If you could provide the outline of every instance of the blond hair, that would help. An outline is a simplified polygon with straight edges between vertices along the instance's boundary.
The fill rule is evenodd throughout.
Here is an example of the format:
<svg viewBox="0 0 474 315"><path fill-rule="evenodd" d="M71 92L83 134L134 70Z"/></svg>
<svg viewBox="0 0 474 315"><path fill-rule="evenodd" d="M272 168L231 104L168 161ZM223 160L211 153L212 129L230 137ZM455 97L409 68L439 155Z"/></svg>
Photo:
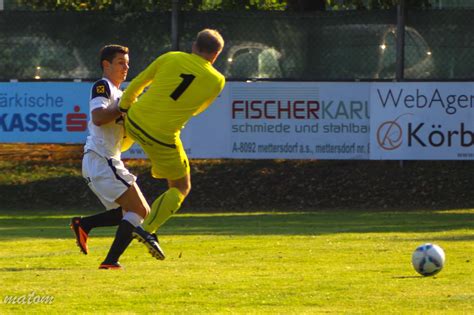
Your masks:
<svg viewBox="0 0 474 315"><path fill-rule="evenodd" d="M204 29L198 33L195 41L196 47L200 52L209 53L213 53L220 52L224 46L224 42L223 38L220 33L216 30L212 29Z"/></svg>

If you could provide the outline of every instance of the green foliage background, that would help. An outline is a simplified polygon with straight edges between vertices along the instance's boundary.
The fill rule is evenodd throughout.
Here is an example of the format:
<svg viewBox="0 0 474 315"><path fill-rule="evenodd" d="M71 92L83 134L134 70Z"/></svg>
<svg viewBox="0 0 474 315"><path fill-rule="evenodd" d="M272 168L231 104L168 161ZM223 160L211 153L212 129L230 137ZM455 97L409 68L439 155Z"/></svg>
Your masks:
<svg viewBox="0 0 474 315"><path fill-rule="evenodd" d="M377 9L389 9L395 7L399 2L399 0L180 0L180 6L182 10L194 10L198 11L219 10L274 10L305 11L328 10L341 10L354 9L358 10ZM133 1L119 0L91 0L87 1L75 0L64 0L60 1L52 0L16 0L12 2L12 6L16 8L39 10L70 10L75 11L108 10L140 11L162 11L171 10L173 0L137 0ZM406 5L415 8L430 8L430 0L407 0Z"/></svg>

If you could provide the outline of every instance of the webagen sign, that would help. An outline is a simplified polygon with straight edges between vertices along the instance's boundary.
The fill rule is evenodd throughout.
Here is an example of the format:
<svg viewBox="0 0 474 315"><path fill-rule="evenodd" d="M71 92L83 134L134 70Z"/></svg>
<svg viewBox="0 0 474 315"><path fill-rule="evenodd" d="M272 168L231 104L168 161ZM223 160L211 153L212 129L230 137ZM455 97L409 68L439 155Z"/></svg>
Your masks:
<svg viewBox="0 0 474 315"><path fill-rule="evenodd" d="M474 131L473 127L474 109L474 96L472 83L434 83L416 82L414 83L373 83L371 91L371 143L375 144L371 153L371 159L472 159L474 155Z"/></svg>

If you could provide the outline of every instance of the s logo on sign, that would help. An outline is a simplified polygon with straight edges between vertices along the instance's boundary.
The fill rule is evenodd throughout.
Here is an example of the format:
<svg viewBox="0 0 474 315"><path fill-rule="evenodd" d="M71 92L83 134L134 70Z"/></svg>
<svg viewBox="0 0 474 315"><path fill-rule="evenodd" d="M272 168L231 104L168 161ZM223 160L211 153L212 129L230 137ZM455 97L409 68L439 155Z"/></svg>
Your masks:
<svg viewBox="0 0 474 315"><path fill-rule="evenodd" d="M66 127L67 131L77 132L84 131L87 129L87 115L84 113L80 113L80 106L76 105L74 107L74 112L76 113L70 113L66 115Z"/></svg>

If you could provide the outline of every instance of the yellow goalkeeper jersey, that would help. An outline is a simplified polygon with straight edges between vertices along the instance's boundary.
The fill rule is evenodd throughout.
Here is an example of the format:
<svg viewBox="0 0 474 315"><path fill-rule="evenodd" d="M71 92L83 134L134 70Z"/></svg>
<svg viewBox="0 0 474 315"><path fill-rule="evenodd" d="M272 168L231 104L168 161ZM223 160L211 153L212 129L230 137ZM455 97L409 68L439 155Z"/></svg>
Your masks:
<svg viewBox="0 0 474 315"><path fill-rule="evenodd" d="M215 69L209 61L195 54L180 52L170 52L160 56L135 78L130 83L123 94L120 103L120 108L127 111L128 118L133 125L152 137L169 144L174 144L177 136L179 138L180 131L191 117L197 115L206 109L221 92L225 83L225 77ZM149 88L139 97L143 90Z"/></svg>

